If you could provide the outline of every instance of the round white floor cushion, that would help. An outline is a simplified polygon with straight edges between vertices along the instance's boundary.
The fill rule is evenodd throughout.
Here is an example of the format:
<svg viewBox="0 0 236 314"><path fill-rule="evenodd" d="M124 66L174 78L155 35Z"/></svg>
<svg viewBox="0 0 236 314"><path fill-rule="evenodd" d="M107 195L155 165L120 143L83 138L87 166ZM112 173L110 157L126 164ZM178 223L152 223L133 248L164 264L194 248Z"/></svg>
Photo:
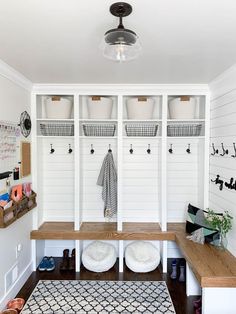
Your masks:
<svg viewBox="0 0 236 314"><path fill-rule="evenodd" d="M117 257L116 251L113 245L99 241L95 241L88 245L84 250L82 254L82 262L85 268L91 271L96 272L103 272L108 270L113 267L116 261Z"/></svg>
<svg viewBox="0 0 236 314"><path fill-rule="evenodd" d="M140 241L135 241L130 244L126 247L125 254L125 260L127 267L131 270L135 272L144 273L149 272L153 270L159 265L160 261L160 254L157 248L152 244L148 242Z"/></svg>

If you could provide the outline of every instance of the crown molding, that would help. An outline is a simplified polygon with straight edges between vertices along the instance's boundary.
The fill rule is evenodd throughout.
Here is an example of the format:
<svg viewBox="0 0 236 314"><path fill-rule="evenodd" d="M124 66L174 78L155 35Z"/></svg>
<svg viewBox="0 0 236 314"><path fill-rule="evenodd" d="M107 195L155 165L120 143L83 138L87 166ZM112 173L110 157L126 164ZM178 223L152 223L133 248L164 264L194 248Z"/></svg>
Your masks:
<svg viewBox="0 0 236 314"><path fill-rule="evenodd" d="M32 91L33 83L24 76L6 63L0 59L0 76L4 77L8 79L14 83L28 91Z"/></svg>

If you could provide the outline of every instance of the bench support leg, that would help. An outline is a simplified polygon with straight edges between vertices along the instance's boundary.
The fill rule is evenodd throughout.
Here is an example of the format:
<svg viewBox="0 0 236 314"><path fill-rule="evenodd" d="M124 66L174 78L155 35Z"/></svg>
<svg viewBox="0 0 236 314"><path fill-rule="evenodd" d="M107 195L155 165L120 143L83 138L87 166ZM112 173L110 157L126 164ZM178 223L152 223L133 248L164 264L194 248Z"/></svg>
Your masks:
<svg viewBox="0 0 236 314"><path fill-rule="evenodd" d="M186 294L187 296L196 295L201 295L201 288L195 276L189 266L187 262L186 263Z"/></svg>
<svg viewBox="0 0 236 314"><path fill-rule="evenodd" d="M80 272L81 260L81 259L82 253L81 255L82 250L81 248L82 244L80 240L76 240L75 242L76 254L76 272Z"/></svg>
<svg viewBox="0 0 236 314"><path fill-rule="evenodd" d="M202 314L232 314L236 313L236 288L202 288Z"/></svg>
<svg viewBox="0 0 236 314"><path fill-rule="evenodd" d="M165 241L162 241L161 246L161 261L162 263L163 273L167 273L167 243L169 242Z"/></svg>
<svg viewBox="0 0 236 314"><path fill-rule="evenodd" d="M123 241L119 241L119 273L123 273L124 259L124 241L122 240Z"/></svg>

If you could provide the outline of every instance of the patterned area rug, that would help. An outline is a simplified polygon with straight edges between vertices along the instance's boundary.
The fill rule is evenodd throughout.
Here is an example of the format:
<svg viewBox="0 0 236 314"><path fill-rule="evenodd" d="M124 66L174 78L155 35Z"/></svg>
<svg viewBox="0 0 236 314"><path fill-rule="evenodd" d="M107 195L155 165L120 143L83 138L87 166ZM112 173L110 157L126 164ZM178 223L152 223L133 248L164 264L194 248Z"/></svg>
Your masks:
<svg viewBox="0 0 236 314"><path fill-rule="evenodd" d="M164 313L171 314L175 313L174 307L172 302L165 282L161 281L142 281L89 281L69 281L65 280L59 281L53 281L45 280L39 282L24 307L21 314L59 314L64 313L69 314L80 313L78 314L89 313L93 314L100 313L143 313L147 314L152 313Z"/></svg>

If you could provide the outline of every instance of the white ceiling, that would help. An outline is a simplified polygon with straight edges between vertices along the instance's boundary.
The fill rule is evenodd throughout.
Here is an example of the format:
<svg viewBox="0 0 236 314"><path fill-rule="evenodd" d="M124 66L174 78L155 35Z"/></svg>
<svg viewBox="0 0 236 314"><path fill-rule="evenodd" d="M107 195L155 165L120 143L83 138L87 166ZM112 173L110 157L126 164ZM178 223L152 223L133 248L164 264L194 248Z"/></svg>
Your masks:
<svg viewBox="0 0 236 314"><path fill-rule="evenodd" d="M124 25L133 30L139 35L143 48L143 54L136 60L121 64L104 59L99 47L103 34L109 29L117 26L118 22L116 18L109 13L109 6L116 1L106 0L0 0L0 58L35 83L102 83L122 83L207 83L236 62L236 0L230 0L132 0L128 1L133 7L133 13L124 20Z"/></svg>

